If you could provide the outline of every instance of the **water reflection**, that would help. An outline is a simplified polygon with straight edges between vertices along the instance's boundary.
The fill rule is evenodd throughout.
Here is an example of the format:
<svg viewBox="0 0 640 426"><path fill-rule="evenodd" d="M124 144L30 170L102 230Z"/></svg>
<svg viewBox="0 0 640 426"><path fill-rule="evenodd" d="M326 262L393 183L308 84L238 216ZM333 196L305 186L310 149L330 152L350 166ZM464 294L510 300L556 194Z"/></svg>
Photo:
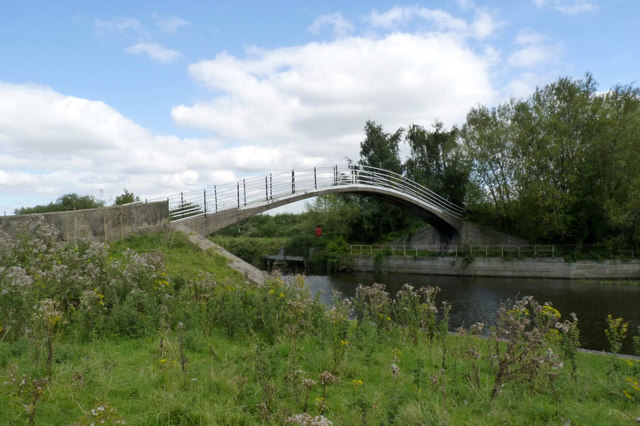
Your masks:
<svg viewBox="0 0 640 426"><path fill-rule="evenodd" d="M474 277L454 277L401 274L346 273L330 276L307 276L307 282L313 294L322 291L322 300L326 303L330 303L332 291L336 290L347 296L353 296L357 285L361 283L367 285L377 282L385 283L389 292L393 295L407 282L415 286L429 285L439 286L442 290L438 298L438 304L445 299L453 304L451 312L451 329L461 326L467 327L478 321L491 325L495 323L495 314L501 302L510 299L531 295L541 302L549 301L566 317L573 311L578 315L582 347L598 350L608 350L608 344L604 331L608 314L617 317L623 317L629 324L629 333L624 344L623 352L632 353L631 336L637 335L640 322L640 286L627 284L623 281L604 284L592 281L521 279Z"/></svg>

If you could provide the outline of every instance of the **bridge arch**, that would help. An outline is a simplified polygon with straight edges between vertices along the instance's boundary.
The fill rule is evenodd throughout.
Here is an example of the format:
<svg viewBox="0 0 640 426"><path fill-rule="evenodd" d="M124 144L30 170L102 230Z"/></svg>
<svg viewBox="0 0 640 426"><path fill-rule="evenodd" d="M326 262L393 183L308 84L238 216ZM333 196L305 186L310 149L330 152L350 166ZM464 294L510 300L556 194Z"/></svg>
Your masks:
<svg viewBox="0 0 640 426"><path fill-rule="evenodd" d="M367 166L355 165L336 166L330 167L318 167L274 173L265 176L246 178L230 184L218 185L197 191L186 192L163 198L168 201L171 221L186 226L204 236L252 216L281 206L312 197L329 194L350 193L368 195L397 205L417 215L433 226L440 234L442 242L449 243L460 240L463 233L465 210L430 190L409 179L391 171Z"/></svg>

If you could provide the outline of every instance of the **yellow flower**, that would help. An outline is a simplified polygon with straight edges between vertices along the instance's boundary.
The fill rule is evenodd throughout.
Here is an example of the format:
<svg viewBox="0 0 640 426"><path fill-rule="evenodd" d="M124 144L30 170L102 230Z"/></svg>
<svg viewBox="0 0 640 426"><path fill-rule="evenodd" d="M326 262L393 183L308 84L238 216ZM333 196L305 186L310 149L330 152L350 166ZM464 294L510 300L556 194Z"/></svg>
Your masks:
<svg viewBox="0 0 640 426"><path fill-rule="evenodd" d="M632 397L625 389L623 392L625 396L629 399L632 399Z"/></svg>
<svg viewBox="0 0 640 426"><path fill-rule="evenodd" d="M275 290L274 289L270 289L269 292L270 294L274 294L275 292Z"/></svg>
<svg viewBox="0 0 640 426"><path fill-rule="evenodd" d="M167 361L167 359L165 358L161 359L160 362L161 364L165 364Z"/></svg>
<svg viewBox="0 0 640 426"><path fill-rule="evenodd" d="M349 344L348 340L341 340L340 342L342 346L347 346Z"/></svg>
<svg viewBox="0 0 640 426"><path fill-rule="evenodd" d="M363 386L364 383L363 382L361 379L353 379L352 382L355 385L353 386L359 387Z"/></svg>
<svg viewBox="0 0 640 426"><path fill-rule="evenodd" d="M284 298L285 296L281 291L279 295L280 298Z"/></svg>

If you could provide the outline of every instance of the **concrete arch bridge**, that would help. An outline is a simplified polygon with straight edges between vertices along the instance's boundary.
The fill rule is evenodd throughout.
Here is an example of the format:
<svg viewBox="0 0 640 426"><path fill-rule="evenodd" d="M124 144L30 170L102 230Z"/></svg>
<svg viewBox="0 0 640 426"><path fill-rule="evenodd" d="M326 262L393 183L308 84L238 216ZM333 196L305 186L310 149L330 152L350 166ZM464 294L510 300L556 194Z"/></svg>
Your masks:
<svg viewBox="0 0 640 426"><path fill-rule="evenodd" d="M328 194L351 193L371 196L399 206L422 218L433 227L431 238L442 244L458 244L464 241L476 244L514 244L522 241L504 234L483 228L464 220L466 212L464 208L453 203L429 189L395 172L368 166L349 164L274 172L265 176L245 178L233 183L218 185L195 191L184 192L163 198L168 201L170 219L173 226L185 226L202 235L206 235L265 211L308 198Z"/></svg>

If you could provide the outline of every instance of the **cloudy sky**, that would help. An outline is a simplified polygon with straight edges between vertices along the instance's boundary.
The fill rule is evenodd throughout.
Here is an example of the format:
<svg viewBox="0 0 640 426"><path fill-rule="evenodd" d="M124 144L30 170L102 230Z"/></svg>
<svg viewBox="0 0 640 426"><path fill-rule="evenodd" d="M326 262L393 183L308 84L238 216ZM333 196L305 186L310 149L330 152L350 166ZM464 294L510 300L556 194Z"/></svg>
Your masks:
<svg viewBox="0 0 640 426"><path fill-rule="evenodd" d="M223 183L273 170L331 164L357 158L366 120L374 120L391 131L414 123L428 126L437 118L449 126L463 122L468 109L479 104L494 105L511 97L521 97L561 76L580 77L590 71L602 89L638 81L640 4L637 0L416 1L407 3L377 0L326 1L98 1L1 0L0 21L0 212L11 214L16 207L47 203L68 192L92 195L109 203L126 188L144 198Z"/></svg>

